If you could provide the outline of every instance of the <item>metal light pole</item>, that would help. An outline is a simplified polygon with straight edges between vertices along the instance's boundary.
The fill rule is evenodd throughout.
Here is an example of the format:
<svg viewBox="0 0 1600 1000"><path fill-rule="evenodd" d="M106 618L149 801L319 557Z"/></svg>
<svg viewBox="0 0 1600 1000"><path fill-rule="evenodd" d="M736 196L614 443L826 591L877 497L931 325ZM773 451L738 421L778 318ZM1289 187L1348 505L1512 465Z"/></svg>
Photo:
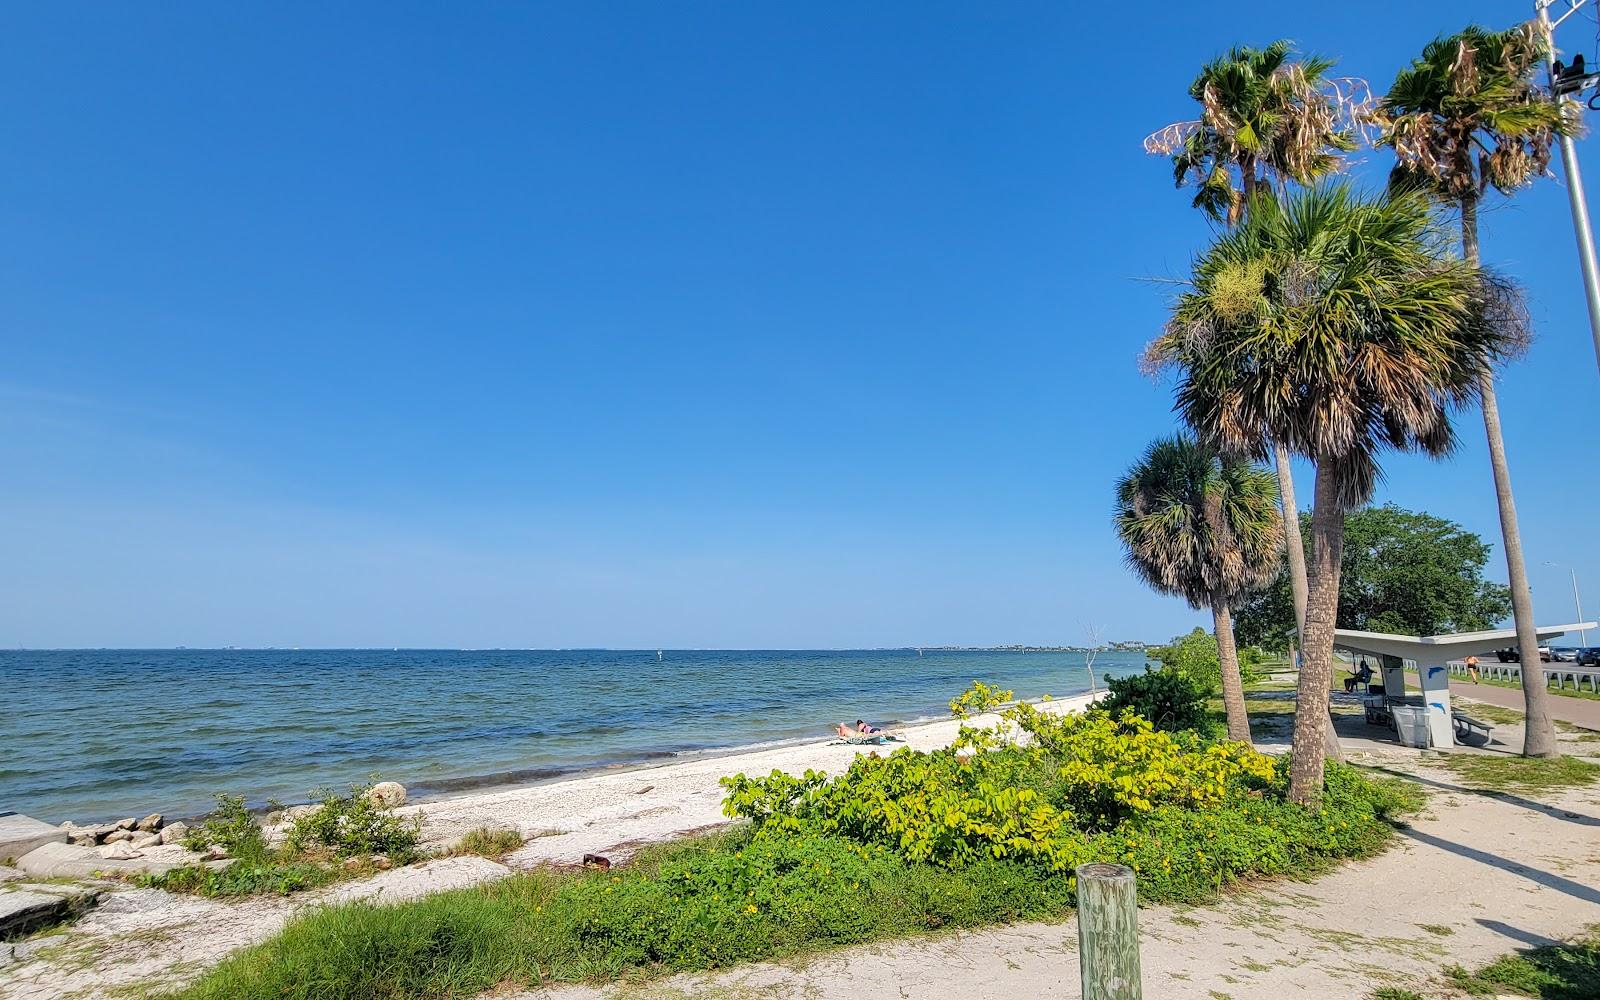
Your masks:
<svg viewBox="0 0 1600 1000"><path fill-rule="evenodd" d="M1575 606L1578 622L1584 622L1584 617L1581 602L1581 598L1575 569L1567 565L1547 560L1545 564L1557 568L1568 568L1570 573L1574 596ZM1587 629L1581 629L1580 633L1583 646L1588 647Z"/></svg>
<svg viewBox="0 0 1600 1000"><path fill-rule="evenodd" d="M1569 135L1558 136L1586 296L1587 306L1597 366L1600 366L1600 264L1598 264L1580 168L1573 138ZM1556 0L1535 0L1538 23L1546 46L1548 76L1553 94L1556 82L1553 29L1582 6L1585 0L1566 0L1569 9L1553 23L1549 15L1549 8ZM1555 98L1562 105L1572 103L1568 97L1562 95Z"/></svg>

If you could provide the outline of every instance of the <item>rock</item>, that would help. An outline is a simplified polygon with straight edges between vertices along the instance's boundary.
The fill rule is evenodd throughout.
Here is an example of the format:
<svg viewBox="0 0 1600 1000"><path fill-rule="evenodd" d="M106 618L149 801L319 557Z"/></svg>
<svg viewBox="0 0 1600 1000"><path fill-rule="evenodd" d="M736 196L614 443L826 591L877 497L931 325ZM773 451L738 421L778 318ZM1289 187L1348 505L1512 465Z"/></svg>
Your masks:
<svg viewBox="0 0 1600 1000"><path fill-rule="evenodd" d="M187 825L180 822L164 826L161 830L159 835L161 844L168 844L181 843L190 830Z"/></svg>
<svg viewBox="0 0 1600 1000"><path fill-rule="evenodd" d="M137 820L132 817L128 817L111 824L113 830L120 831L131 830L137 825Z"/></svg>
<svg viewBox="0 0 1600 1000"><path fill-rule="evenodd" d="M321 805L313 804L304 804L285 808L279 815L282 822L290 822L313 815L321 809Z"/></svg>
<svg viewBox="0 0 1600 1000"><path fill-rule="evenodd" d="M209 846L205 852L201 856L203 861L211 861L227 859L228 855L226 849L219 845L214 844Z"/></svg>
<svg viewBox="0 0 1600 1000"><path fill-rule="evenodd" d="M54 924L92 905L99 895L99 890L87 890L77 887L27 884L0 895L0 939L17 938Z"/></svg>
<svg viewBox="0 0 1600 1000"><path fill-rule="evenodd" d="M387 855L373 855L370 859L372 866L379 871L386 871L393 868L393 864L391 860Z"/></svg>
<svg viewBox="0 0 1600 1000"><path fill-rule="evenodd" d="M196 862L197 856L179 847L155 847L142 856L129 860L104 858L99 850L57 842L43 845L17 860L16 867L34 878L87 878L102 873L130 874L161 873ZM131 851L131 845L124 845Z"/></svg>
<svg viewBox="0 0 1600 1000"><path fill-rule="evenodd" d="M0 863L10 859L18 859L43 845L53 843L65 843L69 835L60 828L18 813L0 815Z"/></svg>
<svg viewBox="0 0 1600 1000"><path fill-rule="evenodd" d="M131 830L123 829L117 829L107 834L103 839L103 843L110 844L126 841L131 841L135 835Z"/></svg>
<svg viewBox="0 0 1600 1000"><path fill-rule="evenodd" d="M136 823L136 830L147 832L157 831L163 826L163 816L159 813L151 813Z"/></svg>
<svg viewBox="0 0 1600 1000"><path fill-rule="evenodd" d="M71 837L69 843L79 846L88 847L96 846L98 840L95 834L91 831L80 831Z"/></svg>
<svg viewBox="0 0 1600 1000"><path fill-rule="evenodd" d="M367 794L368 800L381 808L388 809L396 808L404 804L407 796L406 790L399 782L385 781L374 784Z"/></svg>
<svg viewBox="0 0 1600 1000"><path fill-rule="evenodd" d="M138 850L159 845L162 842L160 833L152 831L139 834L134 837L130 842L132 847Z"/></svg>
<svg viewBox="0 0 1600 1000"><path fill-rule="evenodd" d="M0 866L0 883L4 883L19 880L25 877L24 873L17 869L12 867Z"/></svg>
<svg viewBox="0 0 1600 1000"><path fill-rule="evenodd" d="M142 851L136 850L128 840L118 840L98 848L99 855L103 858L111 860L130 860L143 857Z"/></svg>

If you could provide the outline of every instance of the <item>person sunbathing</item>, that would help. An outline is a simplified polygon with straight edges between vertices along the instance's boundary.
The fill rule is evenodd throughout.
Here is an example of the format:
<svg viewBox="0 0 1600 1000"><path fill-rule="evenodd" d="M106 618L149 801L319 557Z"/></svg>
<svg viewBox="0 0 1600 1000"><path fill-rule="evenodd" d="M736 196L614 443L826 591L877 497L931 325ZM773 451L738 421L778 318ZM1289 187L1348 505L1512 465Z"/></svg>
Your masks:
<svg viewBox="0 0 1600 1000"><path fill-rule="evenodd" d="M884 732L881 728L877 727L858 719L856 723L856 730L861 733L867 735L876 734Z"/></svg>

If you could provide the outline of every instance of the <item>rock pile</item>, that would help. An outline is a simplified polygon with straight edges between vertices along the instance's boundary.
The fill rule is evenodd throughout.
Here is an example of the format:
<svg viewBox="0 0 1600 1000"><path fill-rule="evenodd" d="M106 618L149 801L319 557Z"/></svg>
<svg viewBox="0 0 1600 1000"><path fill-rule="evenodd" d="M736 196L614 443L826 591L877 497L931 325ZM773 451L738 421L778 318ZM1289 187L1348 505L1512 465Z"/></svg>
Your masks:
<svg viewBox="0 0 1600 1000"><path fill-rule="evenodd" d="M82 847L98 847L101 856L109 859L124 860L140 857L144 849L156 846L181 843L188 832L188 826L181 822L166 824L161 814L153 813L141 819L130 817L112 823L89 826L80 826L69 821L59 827L66 833L69 843Z"/></svg>

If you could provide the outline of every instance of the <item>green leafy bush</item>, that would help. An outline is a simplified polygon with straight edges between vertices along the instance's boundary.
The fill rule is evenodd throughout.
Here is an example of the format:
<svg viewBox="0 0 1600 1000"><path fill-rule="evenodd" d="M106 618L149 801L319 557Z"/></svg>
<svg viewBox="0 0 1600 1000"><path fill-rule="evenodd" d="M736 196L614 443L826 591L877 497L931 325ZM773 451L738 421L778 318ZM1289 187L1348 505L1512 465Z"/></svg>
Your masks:
<svg viewBox="0 0 1600 1000"><path fill-rule="evenodd" d="M225 897L272 893L285 895L376 870L375 856L382 856L392 865L406 865L420 858L418 822L403 820L372 802L367 794L371 786L355 786L347 797L324 791L318 808L293 822L282 847L271 848L257 819L246 809L242 796L218 794L218 808L185 837L185 847L202 852L214 845L224 848L230 862L224 866L194 865L137 877L139 885L211 897Z"/></svg>
<svg viewBox="0 0 1600 1000"><path fill-rule="evenodd" d="M184 846L193 851L204 852L214 845L223 848L230 857L241 859L259 859L268 855L268 847L259 822L246 808L243 796L220 793L215 795L218 807L198 825L190 829L184 837Z"/></svg>
<svg viewBox="0 0 1600 1000"><path fill-rule="evenodd" d="M294 820L287 835L285 850L291 856L311 856L329 854L339 859L384 855L396 864L407 864L418 856L417 846L420 839L420 823L415 820L405 820L375 803L370 796L371 784L352 787L346 796L329 790L321 790L318 808Z"/></svg>
<svg viewBox="0 0 1600 1000"><path fill-rule="evenodd" d="M1129 711L1149 721L1158 729L1171 732L1190 730L1209 735L1216 731L1216 724L1207 711L1207 703L1210 693L1185 672L1171 668L1147 669L1141 673L1111 678L1106 682L1110 693L1099 706L1114 716Z"/></svg>
<svg viewBox="0 0 1600 1000"><path fill-rule="evenodd" d="M759 835L841 834L862 843L894 849L907 861L959 866L983 857L1026 859L1060 872L1082 861L1086 833L1111 827L1130 816L1166 805L1201 808L1263 785L1274 773L1272 761L1242 744L1210 743L1161 732L1131 713L1115 719L1104 713L1050 715L1024 703L1005 712L1005 720L1029 738L1026 746L1009 743L981 753L963 753L961 747L924 753L901 748L885 758L858 756L845 773L833 781L813 770L798 778L779 772L755 780L742 774L723 779L726 815L752 819Z"/></svg>
<svg viewBox="0 0 1600 1000"><path fill-rule="evenodd" d="M1208 696L1220 690L1220 659L1215 635L1196 626L1190 633L1176 637L1167 645L1150 649L1148 653L1165 668L1185 675L1197 684ZM1246 646L1239 653L1239 666L1243 684L1248 685L1258 681L1262 659L1259 651Z"/></svg>

